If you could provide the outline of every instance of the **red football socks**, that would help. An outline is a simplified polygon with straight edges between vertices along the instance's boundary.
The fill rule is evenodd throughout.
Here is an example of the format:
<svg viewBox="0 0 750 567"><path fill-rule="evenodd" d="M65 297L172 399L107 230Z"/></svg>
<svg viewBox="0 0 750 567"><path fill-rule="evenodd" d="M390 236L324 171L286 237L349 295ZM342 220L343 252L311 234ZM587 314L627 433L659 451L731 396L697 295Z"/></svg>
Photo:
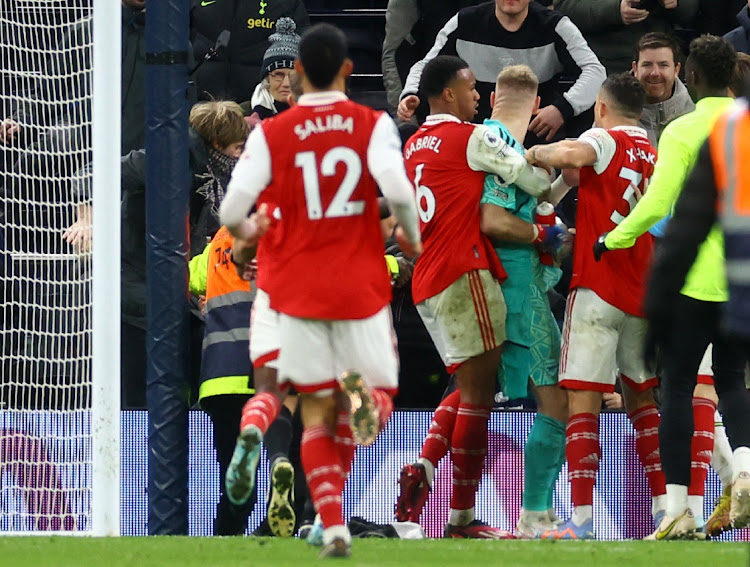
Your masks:
<svg viewBox="0 0 750 567"><path fill-rule="evenodd" d="M566 456L568 463L572 502L574 506L580 506L593 505L593 490L599 465L600 454L599 437L599 423L598 416L588 413L579 413L570 417L566 430Z"/></svg>
<svg viewBox="0 0 750 567"><path fill-rule="evenodd" d="M635 445L637 454L645 472L651 490L652 498L666 493L666 480L662 469L659 448L659 436L658 432L660 421L660 416L655 405L649 405L635 411L628 415L636 431ZM713 424L713 412L711 418Z"/></svg>
<svg viewBox="0 0 750 567"><path fill-rule="evenodd" d="M383 430L389 418L393 411L393 401L391 396L383 390L374 389L370 391L373 401L379 412L379 420L380 430Z"/></svg>
<svg viewBox="0 0 750 567"><path fill-rule="evenodd" d="M344 486L344 473L334 437L331 432L326 426L321 425L305 429L302 436L301 447L301 459L310 493L315 509L320 515L325 528L338 525L343 525L342 504L342 494Z"/></svg>
<svg viewBox="0 0 750 567"><path fill-rule="evenodd" d="M348 477L354 457L357 446L352 433L348 411L344 410L338 412L334 441L341 461L342 471L344 478Z"/></svg>
<svg viewBox="0 0 750 567"><path fill-rule="evenodd" d="M716 406L712 400L697 397L693 399L694 432L691 444L691 481L688 491L689 495L703 496L707 477L713 453L714 441L715 414Z"/></svg>
<svg viewBox="0 0 750 567"><path fill-rule="evenodd" d="M460 392L456 390L444 398L434 413L428 433L421 450L420 457L429 461L436 467L441 459L448 453L456 419L460 400Z"/></svg>
<svg viewBox="0 0 750 567"><path fill-rule="evenodd" d="M280 411L281 405L277 397L270 393L265 392L256 395L249 399L243 407L240 428L240 432L250 425L256 425L264 435L271 424L276 418Z"/></svg>
<svg viewBox="0 0 750 567"><path fill-rule="evenodd" d="M491 406L486 406L461 403L458 408L451 440L451 452L453 464L453 487L450 507L454 510L466 510L474 507L477 488L480 480L487 452L488 435L487 428Z"/></svg>

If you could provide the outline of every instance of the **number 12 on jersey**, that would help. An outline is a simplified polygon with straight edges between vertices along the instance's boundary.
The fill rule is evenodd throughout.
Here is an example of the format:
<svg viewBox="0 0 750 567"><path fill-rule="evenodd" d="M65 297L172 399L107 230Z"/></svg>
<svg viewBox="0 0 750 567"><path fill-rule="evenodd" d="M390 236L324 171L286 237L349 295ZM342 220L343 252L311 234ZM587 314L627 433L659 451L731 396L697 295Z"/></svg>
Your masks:
<svg viewBox="0 0 750 567"><path fill-rule="evenodd" d="M336 218L360 215L365 211L365 200L350 200L361 178L362 170L362 165L360 157L353 149L339 146L331 149L322 157L319 168L313 151L299 152L295 157L295 166L302 169L303 182L308 216L309 220L318 220L324 218ZM342 162L346 168L346 172L327 209L323 212L321 196L321 182L326 182L323 178L336 176L337 165Z"/></svg>

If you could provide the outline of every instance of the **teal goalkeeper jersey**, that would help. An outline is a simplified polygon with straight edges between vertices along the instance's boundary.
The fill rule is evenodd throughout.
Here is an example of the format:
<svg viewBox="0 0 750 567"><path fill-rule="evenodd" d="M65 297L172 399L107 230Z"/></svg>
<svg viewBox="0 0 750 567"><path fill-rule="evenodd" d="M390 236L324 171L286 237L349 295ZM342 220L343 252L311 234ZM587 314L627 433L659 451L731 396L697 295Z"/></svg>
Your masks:
<svg viewBox="0 0 750 567"><path fill-rule="evenodd" d="M508 275L502 287L508 313L506 324L506 331L508 340L524 346L531 346L535 339L531 335L533 309L530 308L530 299L534 291L544 293L558 281L561 273L559 269L541 264L536 247L530 244L507 243L495 249ZM502 207L524 221L533 223L536 214L537 200L513 184L508 185L496 175L488 174L485 178L482 202ZM515 140L502 123L495 120L485 120L484 125L490 128L509 145L523 154L524 150L522 144Z"/></svg>

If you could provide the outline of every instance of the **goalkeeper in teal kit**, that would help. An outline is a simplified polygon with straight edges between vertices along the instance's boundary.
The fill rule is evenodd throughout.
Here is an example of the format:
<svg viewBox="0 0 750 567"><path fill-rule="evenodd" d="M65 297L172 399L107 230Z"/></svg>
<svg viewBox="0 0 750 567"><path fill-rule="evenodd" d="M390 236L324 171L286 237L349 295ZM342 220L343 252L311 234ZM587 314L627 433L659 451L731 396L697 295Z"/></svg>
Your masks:
<svg viewBox="0 0 750 567"><path fill-rule="evenodd" d="M502 287L507 307L506 334L498 377L503 393L514 398L527 397L530 378L538 405L538 413L525 447L523 505L516 529L516 537L532 538L557 525L558 519L552 506L552 496L555 484L565 459L565 426L567 419L567 397L557 385L560 334L547 297L547 290L557 282L561 272L554 266L543 265L540 259L540 248L556 255L570 248L570 236L564 225L535 224L537 199L513 185L506 185L497 176L488 175L485 180L482 208L482 229L492 240L508 276ZM538 106L538 80L529 67L519 65L505 68L500 74L489 104L493 106L491 119L484 122L497 136L497 146L503 140L519 152L525 151L517 140L523 138L533 113ZM440 439L449 439L455 414L449 409L456 394L446 396L437 410L418 462L405 465L401 473L401 491L396 510L396 518L401 521L417 521L427 498L437 463L448 447L435 448ZM493 140L485 138L491 147Z"/></svg>
<svg viewBox="0 0 750 567"><path fill-rule="evenodd" d="M515 533L520 537L537 537L544 530L558 521L552 505L554 487L565 458L565 426L567 419L567 405L565 393L557 386L560 349L560 331L551 311L547 291L560 279L561 271L557 267L540 262L540 247L556 254L569 247L569 232L562 226L535 224L537 199L513 185L507 185L495 175L488 175L485 180L482 208L483 231L490 236L508 276L502 286L507 308L506 330L507 336L498 373L499 384L504 394L512 398L528 397L528 385L531 380L538 405L538 412L525 447L524 487L521 513ZM531 114L535 108L537 81L531 70L523 66L508 67L498 76L491 119L483 122L512 147L522 152L524 146L518 141L525 134Z"/></svg>

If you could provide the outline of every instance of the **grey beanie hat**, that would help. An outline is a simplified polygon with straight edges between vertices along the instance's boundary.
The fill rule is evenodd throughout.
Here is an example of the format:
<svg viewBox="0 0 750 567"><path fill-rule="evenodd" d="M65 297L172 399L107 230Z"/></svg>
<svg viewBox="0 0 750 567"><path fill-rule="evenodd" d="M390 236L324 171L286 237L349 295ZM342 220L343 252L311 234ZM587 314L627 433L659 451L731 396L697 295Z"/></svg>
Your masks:
<svg viewBox="0 0 750 567"><path fill-rule="evenodd" d="M282 68L293 69L295 60L298 56L299 50L300 36L295 32L296 25L293 19L288 17L282 17L277 20L276 25L276 31L269 38L271 44L264 54L261 70L261 79L274 70Z"/></svg>

